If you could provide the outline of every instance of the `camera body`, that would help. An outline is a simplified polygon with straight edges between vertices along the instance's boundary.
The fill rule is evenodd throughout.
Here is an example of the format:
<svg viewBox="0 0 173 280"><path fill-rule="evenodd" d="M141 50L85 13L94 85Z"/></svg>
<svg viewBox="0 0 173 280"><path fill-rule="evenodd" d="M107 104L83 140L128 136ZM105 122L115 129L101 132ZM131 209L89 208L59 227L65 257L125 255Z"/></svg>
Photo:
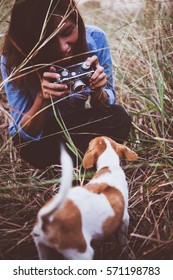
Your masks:
<svg viewBox="0 0 173 280"><path fill-rule="evenodd" d="M89 80L92 75L93 75L94 71L94 69L85 62L80 63L76 64L75 64L59 70L59 68L56 72L61 76L56 80L56 83L60 83L65 84L69 87L70 90L76 93L78 93L84 90L85 90L86 87L89 86Z"/></svg>

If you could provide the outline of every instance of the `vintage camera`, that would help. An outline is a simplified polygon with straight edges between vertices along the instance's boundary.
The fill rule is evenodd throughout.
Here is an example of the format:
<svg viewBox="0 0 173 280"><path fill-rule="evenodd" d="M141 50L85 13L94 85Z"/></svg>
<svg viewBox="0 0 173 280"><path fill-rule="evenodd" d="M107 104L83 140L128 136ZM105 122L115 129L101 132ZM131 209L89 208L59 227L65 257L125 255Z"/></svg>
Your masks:
<svg viewBox="0 0 173 280"><path fill-rule="evenodd" d="M67 85L72 92L78 93L84 90L85 90L86 87L89 86L89 80L93 73L94 73L94 69L85 62L80 63L76 64L75 64L59 70L60 69L57 69L57 73L61 76L56 80L56 83L62 83Z"/></svg>

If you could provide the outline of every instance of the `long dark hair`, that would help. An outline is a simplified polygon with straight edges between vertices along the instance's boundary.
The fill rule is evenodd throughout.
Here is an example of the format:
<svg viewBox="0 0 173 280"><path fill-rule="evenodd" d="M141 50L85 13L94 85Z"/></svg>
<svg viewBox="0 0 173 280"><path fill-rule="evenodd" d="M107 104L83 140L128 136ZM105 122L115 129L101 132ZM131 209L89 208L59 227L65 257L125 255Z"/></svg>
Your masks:
<svg viewBox="0 0 173 280"><path fill-rule="evenodd" d="M39 64L50 64L56 61L58 57L56 52L54 51L55 37L50 40L34 55L32 54L28 59L28 56L35 47L35 46L39 47L50 34L53 30L52 21L50 20L53 13L63 16L69 11L69 19L77 21L79 34L78 41L76 44L73 62L77 63L83 60L88 56L83 54L88 51L86 40L85 26L82 18L73 0L16 0L12 10L9 28L4 41L3 53L6 57L6 66L8 71L11 72L13 68L17 67L27 58L27 62L24 66L33 66L33 68ZM32 83L36 78L37 74L41 74L43 71L43 67L42 69L31 74L16 79L17 83L25 82L26 83ZM41 41L39 41L40 35L42 31L46 16L47 16L47 23Z"/></svg>

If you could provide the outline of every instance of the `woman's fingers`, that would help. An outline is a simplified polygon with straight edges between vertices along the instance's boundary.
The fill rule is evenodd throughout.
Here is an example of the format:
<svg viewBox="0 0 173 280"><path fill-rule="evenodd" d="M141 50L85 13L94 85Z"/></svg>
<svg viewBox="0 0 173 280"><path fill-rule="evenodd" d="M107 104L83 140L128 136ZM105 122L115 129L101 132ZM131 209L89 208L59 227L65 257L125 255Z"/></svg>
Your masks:
<svg viewBox="0 0 173 280"><path fill-rule="evenodd" d="M59 80L60 75L55 72L55 68L53 67L51 67L50 70L50 72L45 72L43 73L43 77L41 82L43 97L46 99L54 98L58 98L63 97L69 94L70 92L67 85L66 84L62 84L58 83L58 78Z"/></svg>
<svg viewBox="0 0 173 280"><path fill-rule="evenodd" d="M96 55L93 56L88 58L86 61L87 64L92 65L92 66L95 70L91 78L90 79L90 85L91 89L97 89L102 87L106 85L107 81L106 79L106 75L104 71L104 67L102 67L99 63L98 59Z"/></svg>
<svg viewBox="0 0 173 280"><path fill-rule="evenodd" d="M104 71L104 68L102 66L98 65L96 69L91 78L92 83L93 82L95 82L99 79L102 79L104 75L106 78L106 75Z"/></svg>
<svg viewBox="0 0 173 280"><path fill-rule="evenodd" d="M91 66L91 64L94 69L96 69L99 64L98 57L95 55L91 56L93 57L88 57L86 61L87 64Z"/></svg>
<svg viewBox="0 0 173 280"><path fill-rule="evenodd" d="M103 87L105 86L107 82L105 73L101 73L95 80L91 81L90 85L91 89L94 89L92 90Z"/></svg>
<svg viewBox="0 0 173 280"><path fill-rule="evenodd" d="M51 79L56 81L56 79L57 81L60 76L58 73L54 72L44 72L43 75L43 79L47 79L51 80Z"/></svg>

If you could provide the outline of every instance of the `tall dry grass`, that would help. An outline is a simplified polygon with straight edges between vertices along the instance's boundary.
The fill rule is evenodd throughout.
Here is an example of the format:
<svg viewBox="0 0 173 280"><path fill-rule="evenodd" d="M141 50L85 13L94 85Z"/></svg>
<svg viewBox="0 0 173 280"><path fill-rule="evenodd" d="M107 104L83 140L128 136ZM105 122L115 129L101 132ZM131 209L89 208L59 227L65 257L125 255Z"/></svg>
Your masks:
<svg viewBox="0 0 173 280"><path fill-rule="evenodd" d="M142 10L132 13L119 12L102 9L98 6L93 6L92 2L80 7L81 11L84 16L86 23L94 24L104 29L108 37L112 54L114 71L116 78L117 102L121 104L131 113L133 120L133 126L127 144L138 153L139 159L134 163L122 162L129 184L129 210L130 214L129 249L135 259L173 259L173 136L173 93L173 82L172 78L173 68L173 32L172 19L173 4L169 1L159 1L145 0ZM3 89L1 95L0 120L0 206L0 259L36 259L37 255L30 234L38 209L57 188L58 184L59 171L52 167L45 171L35 170L21 160L12 145L8 135L7 128L10 119ZM109 239L94 245L97 250L95 259L110 259L119 258L116 235ZM4 31L6 27L5 21L8 17L11 5L6 5L1 1L0 9L3 15L1 22ZM81 180L81 172L76 170L76 181Z"/></svg>

